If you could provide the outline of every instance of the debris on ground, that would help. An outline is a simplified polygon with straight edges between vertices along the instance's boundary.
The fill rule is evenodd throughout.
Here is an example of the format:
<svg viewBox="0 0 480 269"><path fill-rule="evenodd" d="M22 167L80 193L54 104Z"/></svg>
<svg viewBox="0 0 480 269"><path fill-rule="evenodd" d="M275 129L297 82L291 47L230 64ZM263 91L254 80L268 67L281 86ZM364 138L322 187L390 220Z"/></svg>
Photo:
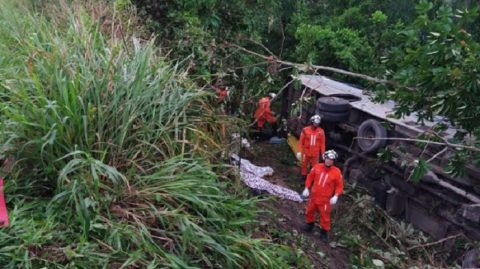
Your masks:
<svg viewBox="0 0 480 269"><path fill-rule="evenodd" d="M269 141L270 144L282 144L286 142L286 139L284 138L280 138L276 136L274 136L270 138Z"/></svg>
<svg viewBox="0 0 480 269"><path fill-rule="evenodd" d="M241 148L249 149L251 148L251 144L250 143L246 138L242 138L240 134L238 133L233 133L231 136L232 141L238 144L240 144Z"/></svg>
<svg viewBox="0 0 480 269"><path fill-rule="evenodd" d="M271 183L263 178L265 176L269 176L273 175L274 170L270 167L262 167L252 164L249 160L241 158L237 154L232 154L232 158L233 162L239 166L241 179L247 186L259 192L267 192L275 196L285 199L301 203L303 200L299 193L288 188L276 185Z"/></svg>
<svg viewBox="0 0 480 269"><path fill-rule="evenodd" d="M339 201L336 208L332 213L332 222L335 226L332 236L331 244L325 244L320 241L319 227L316 226L313 233L302 233L301 229L304 222L304 216L305 204L296 203L286 200L269 199L261 203L259 208L263 213L258 218L259 222L266 224L260 227L261 237L269 237L276 242L290 246L308 257L314 268L383 268L404 268L478 268L478 257L477 242L470 241L462 234L436 241L417 229L411 224L390 216L376 204L375 198L363 188L346 184L345 194ZM266 179L271 183L298 191L303 190L303 181L299 180L300 169L297 164L288 144L274 145L266 141L254 143L254 153L245 151L242 157L247 158L258 165L271 167L276 173Z"/></svg>

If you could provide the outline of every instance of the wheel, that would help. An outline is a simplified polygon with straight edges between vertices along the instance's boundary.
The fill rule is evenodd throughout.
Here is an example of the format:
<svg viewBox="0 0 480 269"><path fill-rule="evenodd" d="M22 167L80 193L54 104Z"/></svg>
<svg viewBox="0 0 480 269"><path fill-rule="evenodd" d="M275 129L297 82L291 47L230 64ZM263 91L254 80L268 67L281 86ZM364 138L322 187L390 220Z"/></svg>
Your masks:
<svg viewBox="0 0 480 269"><path fill-rule="evenodd" d="M357 140L358 145L362 151L368 153L373 152L385 146L387 141L385 139L379 140L373 140L361 139L361 137L368 138L377 138L375 139L383 138L387 138L387 132L385 128L376 120L371 119L363 122L359 127L357 131L357 137L359 137L358 142Z"/></svg>
<svg viewBox="0 0 480 269"><path fill-rule="evenodd" d="M348 101L342 98L338 97L322 97L316 100L316 111L337 112L342 112L349 111L351 106L350 105Z"/></svg>
<svg viewBox="0 0 480 269"><path fill-rule="evenodd" d="M350 111L336 112L319 111L316 113L322 117L322 121L329 122L337 123L340 122L344 122L348 120L349 119Z"/></svg>

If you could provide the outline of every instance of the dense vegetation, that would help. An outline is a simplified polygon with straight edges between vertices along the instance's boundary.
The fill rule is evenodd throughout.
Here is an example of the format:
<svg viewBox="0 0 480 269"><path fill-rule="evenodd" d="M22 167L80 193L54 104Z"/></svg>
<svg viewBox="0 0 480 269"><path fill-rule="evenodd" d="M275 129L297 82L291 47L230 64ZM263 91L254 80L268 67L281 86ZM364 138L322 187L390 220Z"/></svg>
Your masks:
<svg viewBox="0 0 480 269"><path fill-rule="evenodd" d="M426 119L441 113L462 130L455 143L463 143L464 134L480 132L478 83L479 35L474 30L480 24L477 12L469 1L357 1L259 0L255 1L187 0L157 1L153 0L80 1L0 1L0 95L2 99L0 106L2 156L13 156L17 160L6 181L6 189L12 222L10 228L0 229L0 268L109 268L128 267L155 268L159 267L182 268L202 267L227 268L285 268L298 266L299 254L269 240L251 238L248 226L255 219L255 201L245 197L232 181L219 178L216 172L228 169L218 164L224 153L225 130L234 125L242 127L250 118L252 107L258 96L281 88L290 74L313 71L285 68L244 53L230 44L237 44L259 53L293 61L337 67L394 81L394 85L378 85L328 72L324 74L363 85L376 93L379 99L392 98L399 102L398 115L419 111ZM228 110L245 121L219 116L204 88L220 77L233 89ZM451 170L457 174L471 152L459 151Z"/></svg>
<svg viewBox="0 0 480 269"><path fill-rule="evenodd" d="M445 116L449 119L436 127L435 132L444 129L447 123L458 128L457 137L447 143L467 144L478 148L479 141L472 142L467 135L480 133L480 108L478 70L480 51L480 36L476 30L480 24L477 5L470 1L380 1L376 0L324 1L293 0L225 1L214 0L198 1L169 1L165 3L152 0L134 0L141 16L157 35L162 37L161 45L174 49L177 57L189 57L193 66L192 74L200 75L200 83L211 83L211 77L222 77L235 88L231 102L237 115L250 115L253 100L258 96L272 90L278 91L286 82L287 77L298 72L314 72L319 70L298 70L289 66L281 66L272 61L265 61L231 46L233 43L265 55L295 62L335 67L380 78L392 82L385 84L376 84L330 72L321 73L349 82L361 85L372 91L378 100L392 99L397 101L396 117L417 112L420 120L430 120L437 115ZM452 173L461 174L465 162L471 157L480 162L479 151L459 150L449 168ZM432 140L444 141L442 137L433 137Z"/></svg>
<svg viewBox="0 0 480 269"><path fill-rule="evenodd" d="M222 168L211 164L221 148L218 130L228 122L214 117L206 94L193 83L179 66L162 56L151 41L133 39L133 45L127 45L124 40L132 41L135 24L122 23L118 18L123 15L109 6L95 4L47 5L43 14L30 11L27 3L2 3L0 14L0 58L1 134L2 154L14 156L17 161L6 182L6 193L10 207L11 226L0 230L0 268L112 268L129 267L156 268L160 266L174 268L209 267L286 268L288 249L260 239L252 239L244 228L246 224L251 223L255 212L254 201L234 194L233 182L221 182L212 170Z"/></svg>

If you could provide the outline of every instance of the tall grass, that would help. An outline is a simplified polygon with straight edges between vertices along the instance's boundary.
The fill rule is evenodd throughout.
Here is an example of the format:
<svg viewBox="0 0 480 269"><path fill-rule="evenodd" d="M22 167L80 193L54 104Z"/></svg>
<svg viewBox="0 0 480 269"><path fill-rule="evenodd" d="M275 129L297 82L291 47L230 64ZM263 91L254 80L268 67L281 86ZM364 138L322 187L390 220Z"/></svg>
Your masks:
<svg viewBox="0 0 480 269"><path fill-rule="evenodd" d="M112 8L99 3L75 3L70 5L57 1L41 14L11 1L0 0L0 105L2 154L15 156L15 167L5 184L11 218L11 226L0 230L0 268L199 268L284 268L289 266L281 256L290 250L261 239L251 239L244 225L252 222L255 209L254 201L237 199L226 191L232 185L218 180L209 163L222 148L219 131L226 122L216 116L204 93L193 84L179 65L166 61L151 41L139 41L130 34L129 25L119 23ZM110 19L110 26L105 26L105 16Z"/></svg>

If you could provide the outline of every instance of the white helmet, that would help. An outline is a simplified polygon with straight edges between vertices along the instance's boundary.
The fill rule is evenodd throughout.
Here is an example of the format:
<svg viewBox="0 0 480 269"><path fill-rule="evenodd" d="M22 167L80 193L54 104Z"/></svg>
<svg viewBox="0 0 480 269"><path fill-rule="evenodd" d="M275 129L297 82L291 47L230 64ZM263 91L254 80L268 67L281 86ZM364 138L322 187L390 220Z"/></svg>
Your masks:
<svg viewBox="0 0 480 269"><path fill-rule="evenodd" d="M273 100L277 95L275 93L269 93L269 95Z"/></svg>
<svg viewBox="0 0 480 269"><path fill-rule="evenodd" d="M337 155L336 151L332 150L329 150L325 152L323 156L324 159L328 159L335 160L338 158L338 153Z"/></svg>
<svg viewBox="0 0 480 269"><path fill-rule="evenodd" d="M315 115L310 118L311 123L319 125L321 122L321 116L319 115Z"/></svg>

